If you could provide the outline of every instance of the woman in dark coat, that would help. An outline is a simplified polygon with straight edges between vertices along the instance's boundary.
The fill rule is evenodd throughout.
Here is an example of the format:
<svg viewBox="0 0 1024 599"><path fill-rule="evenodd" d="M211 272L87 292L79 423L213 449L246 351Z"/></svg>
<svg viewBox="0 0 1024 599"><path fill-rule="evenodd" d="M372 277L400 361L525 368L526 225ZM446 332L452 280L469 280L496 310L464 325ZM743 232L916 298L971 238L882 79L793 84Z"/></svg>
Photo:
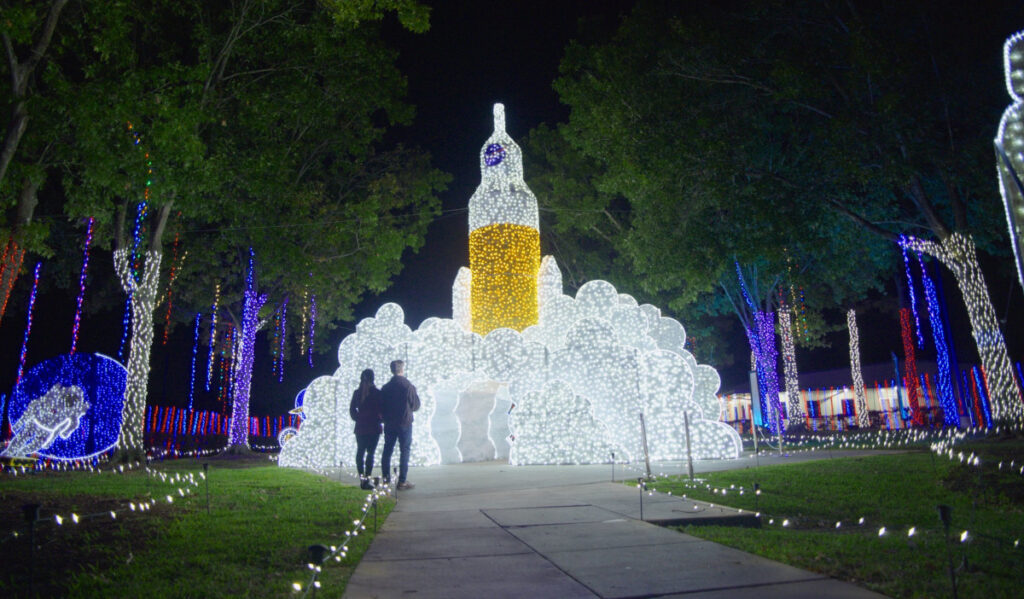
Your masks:
<svg viewBox="0 0 1024 599"><path fill-rule="evenodd" d="M356 422L354 431L357 442L356 463L361 482L360 487L366 490L370 490L374 488L370 482L375 452L382 430L381 398L379 389L374 385L374 373L372 369L366 369L361 374L360 386L354 391L350 404L350 416Z"/></svg>

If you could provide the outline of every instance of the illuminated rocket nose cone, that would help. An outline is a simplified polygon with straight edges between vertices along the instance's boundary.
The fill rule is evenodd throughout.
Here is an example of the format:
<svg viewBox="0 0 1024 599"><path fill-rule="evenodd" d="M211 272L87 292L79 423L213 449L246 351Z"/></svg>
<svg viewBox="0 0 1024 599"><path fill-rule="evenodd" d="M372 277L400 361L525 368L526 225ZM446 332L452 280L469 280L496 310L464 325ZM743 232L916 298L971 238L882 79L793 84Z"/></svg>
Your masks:
<svg viewBox="0 0 1024 599"><path fill-rule="evenodd" d="M482 147L480 154L481 182L469 202L469 232L498 223L516 224L538 229L539 223L536 198L524 181L521 149L505 131L505 121L504 106L499 103L494 105L494 131Z"/></svg>

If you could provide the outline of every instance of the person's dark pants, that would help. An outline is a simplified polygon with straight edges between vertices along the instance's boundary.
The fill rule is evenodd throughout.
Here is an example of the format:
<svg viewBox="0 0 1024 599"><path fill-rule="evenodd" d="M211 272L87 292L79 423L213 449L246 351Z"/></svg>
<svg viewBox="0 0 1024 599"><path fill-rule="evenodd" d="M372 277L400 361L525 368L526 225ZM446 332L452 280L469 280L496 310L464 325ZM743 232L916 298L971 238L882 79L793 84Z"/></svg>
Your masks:
<svg viewBox="0 0 1024 599"><path fill-rule="evenodd" d="M380 433L372 433L368 434L356 434L357 447L356 456L356 464L359 475L368 478L371 476L374 463L374 454L380 437Z"/></svg>
<svg viewBox="0 0 1024 599"><path fill-rule="evenodd" d="M400 458L398 484L406 481L408 471L409 457L412 439L412 426L403 427L385 424L384 437L385 437L382 458L382 464L383 476L386 481L390 481L391 477L390 463L396 440L400 449Z"/></svg>

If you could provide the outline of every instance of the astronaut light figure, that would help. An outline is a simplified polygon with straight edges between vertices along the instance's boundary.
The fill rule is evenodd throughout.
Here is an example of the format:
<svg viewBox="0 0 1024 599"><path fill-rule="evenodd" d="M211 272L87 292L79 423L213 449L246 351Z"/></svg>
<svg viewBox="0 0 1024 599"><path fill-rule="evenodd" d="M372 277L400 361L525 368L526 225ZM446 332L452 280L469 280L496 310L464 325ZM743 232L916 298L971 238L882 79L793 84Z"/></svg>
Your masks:
<svg viewBox="0 0 1024 599"><path fill-rule="evenodd" d="M12 426L14 435L10 443L1 455L5 457L27 457L49 447L59 435L63 439L69 438L78 428L81 418L88 412L90 405L85 399L84 391L79 386L64 386L58 383L52 386L47 393L31 401L18 420Z"/></svg>
<svg viewBox="0 0 1024 599"><path fill-rule="evenodd" d="M1024 30L1008 38L1004 46L1004 65L1007 89L1013 101L1003 114L994 143L1001 191L1005 209L1020 282L1024 286L1024 256L1022 256L1022 244L1024 244Z"/></svg>

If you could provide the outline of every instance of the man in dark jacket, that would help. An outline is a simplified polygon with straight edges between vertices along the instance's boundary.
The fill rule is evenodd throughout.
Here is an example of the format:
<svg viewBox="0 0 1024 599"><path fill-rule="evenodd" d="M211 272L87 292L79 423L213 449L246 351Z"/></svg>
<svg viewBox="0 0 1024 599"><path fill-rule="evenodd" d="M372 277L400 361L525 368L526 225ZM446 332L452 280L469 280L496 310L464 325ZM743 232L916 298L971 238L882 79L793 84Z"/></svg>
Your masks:
<svg viewBox="0 0 1024 599"><path fill-rule="evenodd" d="M383 475L386 482L390 480L390 463L396 440L399 444L400 454L399 475L397 489L406 490L415 486L407 480L409 457L412 440L413 413L420 408L420 401L415 388L404 375L404 361L396 360L389 365L394 377L381 388L382 408L385 438L382 456Z"/></svg>

